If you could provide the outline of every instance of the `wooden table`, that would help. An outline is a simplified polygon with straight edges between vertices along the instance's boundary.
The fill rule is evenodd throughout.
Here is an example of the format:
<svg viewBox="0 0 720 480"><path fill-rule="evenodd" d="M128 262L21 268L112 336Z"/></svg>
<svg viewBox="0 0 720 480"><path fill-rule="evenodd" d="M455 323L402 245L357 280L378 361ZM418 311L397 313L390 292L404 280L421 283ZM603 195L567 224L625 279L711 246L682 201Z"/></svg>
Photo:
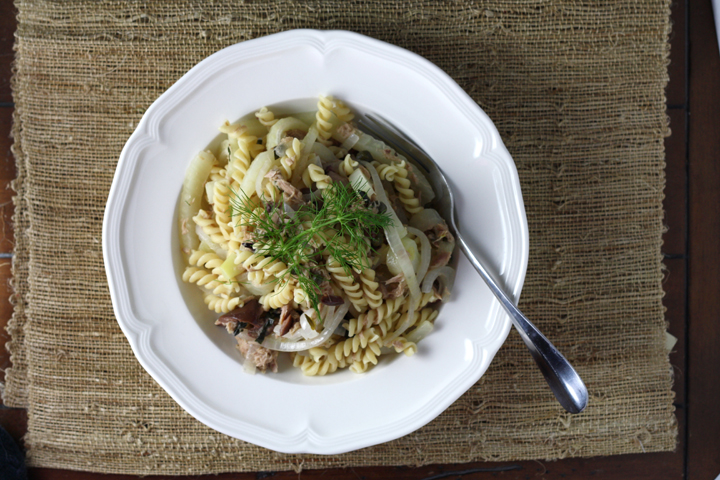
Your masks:
<svg viewBox="0 0 720 480"><path fill-rule="evenodd" d="M675 372L676 413L679 424L679 442L676 452L642 454L542 462L478 463L450 465L433 465L415 469L402 467L366 468L303 471L300 476L307 479L375 479L379 478L420 479L461 478L465 480L490 478L523 479L569 479L590 477L606 479L667 479L712 480L720 474L720 283L720 99L720 55L712 17L711 0L674 0L672 8L673 30L671 44L670 82L667 91L667 108L672 134L666 141L667 180L665 205L667 230L663 249L667 271L664 287L669 332L679 339L670 357ZM11 182L16 174L10 139L13 105L10 86L15 10L10 0L1 0L0 12L0 326L4 327L12 313L9 284L13 244ZM138 477L31 468L30 479L122 480ZM27 411L0 406L0 423L19 443L27 429ZM218 475L222 479L297 478L292 471ZM7 352L0 348L0 381L10 363ZM0 344L9 339L3 328L0 332Z"/></svg>

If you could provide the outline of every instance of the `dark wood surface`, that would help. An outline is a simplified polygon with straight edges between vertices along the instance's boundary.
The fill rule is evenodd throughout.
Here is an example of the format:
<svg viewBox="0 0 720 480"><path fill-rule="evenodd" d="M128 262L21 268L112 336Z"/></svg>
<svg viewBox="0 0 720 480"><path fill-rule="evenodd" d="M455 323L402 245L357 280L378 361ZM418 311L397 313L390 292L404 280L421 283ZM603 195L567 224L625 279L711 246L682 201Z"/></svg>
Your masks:
<svg viewBox="0 0 720 480"><path fill-rule="evenodd" d="M476 463L455 465L435 465L419 468L364 468L304 471L299 475L293 472L267 472L217 475L222 479L298 478L313 479L480 479L493 478L520 479L571 479L580 478L713 480L720 474L720 327L720 141L720 55L712 15L711 0L675 0L672 7L673 29L671 44L670 82L667 91L667 103L672 135L666 139L667 180L665 206L667 230L663 249L666 259L665 300L670 333L679 339L670 357L674 372L679 440L676 452L571 459L549 462ZM10 132L13 108L10 86L13 36L15 29L14 8L9 0L0 0L0 327L4 327L12 312L9 297L10 262L13 248L11 182L15 175L14 160L10 151ZM29 469L30 479L121 480L138 477L45 469ZM27 429L27 413L23 410L0 406L0 423L20 444ZM10 363L7 353L0 348L0 381ZM0 344L8 340L7 332L0 328Z"/></svg>

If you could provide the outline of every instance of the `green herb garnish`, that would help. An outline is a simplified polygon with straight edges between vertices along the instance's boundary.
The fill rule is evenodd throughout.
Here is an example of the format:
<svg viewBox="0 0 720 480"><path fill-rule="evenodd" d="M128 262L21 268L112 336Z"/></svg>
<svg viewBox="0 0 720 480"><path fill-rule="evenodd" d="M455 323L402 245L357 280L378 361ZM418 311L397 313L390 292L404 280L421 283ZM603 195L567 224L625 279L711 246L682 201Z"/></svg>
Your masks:
<svg viewBox="0 0 720 480"><path fill-rule="evenodd" d="M310 303L319 315L320 285L325 279L321 272L323 255L331 255L342 267L347 275L352 275L353 270L360 271L369 267L368 253L373 250L371 238L382 234L384 229L393 223L388 212L377 213L366 206L366 201L352 186L334 182L324 191L322 199L316 199L303 206L290 218L279 205L270 202L262 209L252 202L243 191L234 192L230 200L231 216L244 219L239 225L252 228L253 248L257 253L283 262L288 268L286 273L275 281L283 281L288 274L295 278L302 289L307 293Z"/></svg>

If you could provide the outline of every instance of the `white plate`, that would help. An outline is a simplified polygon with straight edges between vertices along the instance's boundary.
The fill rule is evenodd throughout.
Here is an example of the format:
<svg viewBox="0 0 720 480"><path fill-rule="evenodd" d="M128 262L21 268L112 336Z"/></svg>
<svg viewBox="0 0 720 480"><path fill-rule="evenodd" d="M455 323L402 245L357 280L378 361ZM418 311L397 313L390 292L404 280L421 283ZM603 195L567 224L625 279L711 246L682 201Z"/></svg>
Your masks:
<svg viewBox="0 0 720 480"><path fill-rule="evenodd" d="M356 111L375 111L408 132L438 162L454 184L461 229L517 300L521 290L528 260L528 230L516 168L491 121L453 80L429 61L403 49L352 32L295 30L233 45L201 61L153 103L122 150L107 204L103 227L103 253L115 314L139 362L179 405L204 424L223 433L283 453L337 454L392 440L416 430L434 419L481 377L509 332L510 321L464 257L460 259L453 299L442 307L434 332L422 342L415 357L387 356L367 374L357 375L347 371L320 378L302 376L297 369L285 368L279 374L245 375L232 337L211 323L215 316L205 308L198 290L181 282L182 262L178 246L176 204L189 160L218 134L217 128L225 119L235 120L265 105L309 110L318 94L331 94L348 102Z"/></svg>

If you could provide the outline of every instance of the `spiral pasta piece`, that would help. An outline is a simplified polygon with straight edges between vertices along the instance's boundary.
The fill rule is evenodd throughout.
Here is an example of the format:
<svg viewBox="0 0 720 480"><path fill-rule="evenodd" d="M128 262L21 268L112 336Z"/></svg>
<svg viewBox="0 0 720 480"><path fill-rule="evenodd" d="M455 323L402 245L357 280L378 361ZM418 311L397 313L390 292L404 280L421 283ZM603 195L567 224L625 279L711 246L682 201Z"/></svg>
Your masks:
<svg viewBox="0 0 720 480"><path fill-rule="evenodd" d="M244 303L240 297L224 297L213 294L208 294L204 296L204 301L208 308L218 313L228 313L238 307L242 307Z"/></svg>
<svg viewBox="0 0 720 480"><path fill-rule="evenodd" d="M286 273L288 269L287 265L279 260L268 257L265 260L256 264L256 268L261 268L268 277L272 276L278 278L283 277Z"/></svg>
<svg viewBox="0 0 720 480"><path fill-rule="evenodd" d="M249 276L250 280L257 285L264 283L271 277L279 278L285 276L288 268L286 264L279 260L246 250L241 250L236 254L235 261L235 265L242 265L245 270L251 273L256 273L256 277Z"/></svg>
<svg viewBox="0 0 720 480"><path fill-rule="evenodd" d="M216 165L212 167L210 173L209 177L209 181L217 181L224 180L226 176L226 170L222 167Z"/></svg>
<svg viewBox="0 0 720 480"><path fill-rule="evenodd" d="M379 330L379 334L383 340L388 334L393 332L395 328L398 324L401 318L401 313L395 313L391 316L387 316L380 322L374 327Z"/></svg>
<svg viewBox="0 0 720 480"><path fill-rule="evenodd" d="M383 297L382 293L379 289L379 283L375 281L376 273L372 268L365 268L360 274L360 282L362 286L363 295L367 302L369 309L377 309L383 302Z"/></svg>
<svg viewBox="0 0 720 480"><path fill-rule="evenodd" d="M431 303L441 300L441 298L435 292L431 291L431 292L421 294L420 301L418 308L420 309ZM410 303L406 303L403 307L403 311L407 311Z"/></svg>
<svg viewBox="0 0 720 480"><path fill-rule="evenodd" d="M330 256L327 260L326 265L327 270L345 293L352 304L358 311L364 311L367 307L368 303L365 297L364 298L362 287L354 280L353 276L347 274L342 266L337 260Z"/></svg>
<svg viewBox="0 0 720 480"><path fill-rule="evenodd" d="M209 213L201 209L195 217L193 217L193 221L208 235L211 241L219 245L226 250L228 249L228 243L219 226Z"/></svg>
<svg viewBox="0 0 720 480"><path fill-rule="evenodd" d="M219 276L219 268L224 262L215 252L206 252L198 250L192 250L188 260L189 266L195 266L206 269ZM214 270L218 268L218 272Z"/></svg>
<svg viewBox="0 0 720 480"><path fill-rule="evenodd" d="M382 338L374 328L371 328L358 333L354 336L339 342L333 346L332 351L335 356L338 360L343 357L350 357L350 355L368 347L369 344L373 350L376 350L376 355L380 355L381 342Z"/></svg>
<svg viewBox="0 0 720 480"><path fill-rule="evenodd" d="M230 178L237 184L241 184L253 159L262 149L262 145L257 144L257 137L253 136L243 135L237 139L236 144L237 148L232 152L227 169Z"/></svg>
<svg viewBox="0 0 720 480"><path fill-rule="evenodd" d="M380 178L389 182L393 182L395 180L395 176L399 173L401 169L405 168L405 162L403 161L399 163L385 164L375 161L371 163L376 169Z"/></svg>
<svg viewBox="0 0 720 480"><path fill-rule="evenodd" d="M408 340L404 337L400 336L393 341L391 345L397 353L403 352L406 356L410 356L414 355L417 351L417 346L415 343Z"/></svg>
<svg viewBox="0 0 720 480"><path fill-rule="evenodd" d="M370 367L370 365L371 364L360 361L354 361L349 368L353 373L359 374L364 373L368 371Z"/></svg>
<svg viewBox="0 0 720 480"><path fill-rule="evenodd" d="M275 202L279 201L281 195L279 191L272 182L268 181L263 183L262 192L265 200Z"/></svg>
<svg viewBox="0 0 720 480"><path fill-rule="evenodd" d="M331 120L333 114L332 110L334 106L332 97L327 97L321 95L317 103L316 121L316 125L318 133L318 137L326 141L331 137L333 125L330 120Z"/></svg>
<svg viewBox="0 0 720 480"><path fill-rule="evenodd" d="M257 118L259 122L269 129L278 121L275 117L274 113L266 107L262 107L259 111L255 113L255 117Z"/></svg>
<svg viewBox="0 0 720 480"><path fill-rule="evenodd" d="M220 132L227 134L229 139L235 139L239 138L244 135L247 130L247 126L242 123L243 122L238 122L231 124L226 120L219 128Z"/></svg>
<svg viewBox="0 0 720 480"><path fill-rule="evenodd" d="M359 164L357 161L353 160L349 154L345 156L343 161L340 165L340 171L345 174L348 178L358 166Z"/></svg>
<svg viewBox="0 0 720 480"><path fill-rule="evenodd" d="M294 301L297 305L301 305L308 306L309 297L306 291L300 286L296 286L294 290Z"/></svg>
<svg viewBox="0 0 720 480"><path fill-rule="evenodd" d="M439 313L438 311L430 307L428 307L423 309L416 315L416 319L414 323L414 326L420 325L424 321L434 322L437 317Z"/></svg>
<svg viewBox="0 0 720 480"><path fill-rule="evenodd" d="M397 171L394 175L394 185L399 195L400 200L407 211L412 214L420 212L423 208L411 187L411 183L408 178L408 172L404 165L404 161L399 164L395 164L397 167Z"/></svg>
<svg viewBox="0 0 720 480"><path fill-rule="evenodd" d="M197 284L197 285L211 290L223 285L218 279L218 275L212 273L204 268L191 266L188 266L183 273L182 278L184 282Z"/></svg>
<svg viewBox="0 0 720 480"><path fill-rule="evenodd" d="M213 195L214 199L213 210L215 214L215 220L222 234L226 240L230 240L230 235L234 228L230 225L231 221L231 211L229 202L230 200L230 189L226 181L224 179L215 182ZM229 249L233 250L234 248L230 247Z"/></svg>
<svg viewBox="0 0 720 480"><path fill-rule="evenodd" d="M310 164L307 168L302 177L306 187L310 188L314 182L319 190L324 190L332 183L332 179L327 175L322 167L314 164Z"/></svg>
<svg viewBox="0 0 720 480"><path fill-rule="evenodd" d="M346 123L351 121L354 119L354 115L349 107L342 101L329 96L328 98L331 99L333 104L332 109L333 112L337 117L340 122Z"/></svg>
<svg viewBox="0 0 720 480"><path fill-rule="evenodd" d="M363 335L342 341L337 344L332 346L328 351L328 358L332 360L333 356L340 366L349 365L351 370L355 373L361 373L365 372L372 366L378 364L378 358L381 354L381 343L379 339L376 335L370 340ZM375 333L371 331L366 333Z"/></svg>
<svg viewBox="0 0 720 480"><path fill-rule="evenodd" d="M283 156L280 160L282 176L286 179L291 179L294 168L302 153L303 145L301 141L296 138L295 137Z"/></svg>
<svg viewBox="0 0 720 480"><path fill-rule="evenodd" d="M277 284L274 291L261 296L258 301L263 306L265 310L278 309L292 302L294 297L294 288L290 281L286 281Z"/></svg>
<svg viewBox="0 0 720 480"><path fill-rule="evenodd" d="M380 324L383 320L392 317L404 304L404 299L386 299L380 306L359 315L357 319L351 319L348 323L347 329L349 336L353 336L357 333L367 328Z"/></svg>
<svg viewBox="0 0 720 480"><path fill-rule="evenodd" d="M293 359L293 366L301 369L303 375L310 376L320 376L335 372L339 367L342 368L346 366L345 363L341 366L339 361L333 357L326 355L317 359L307 356L298 355L296 354Z"/></svg>

